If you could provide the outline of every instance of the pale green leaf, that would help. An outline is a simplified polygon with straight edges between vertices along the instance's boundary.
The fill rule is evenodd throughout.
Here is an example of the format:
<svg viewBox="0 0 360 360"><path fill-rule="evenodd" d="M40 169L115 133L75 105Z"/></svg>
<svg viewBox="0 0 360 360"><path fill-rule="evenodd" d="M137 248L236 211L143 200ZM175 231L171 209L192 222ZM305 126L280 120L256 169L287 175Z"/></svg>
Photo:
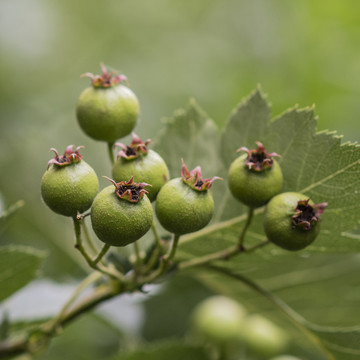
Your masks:
<svg viewBox="0 0 360 360"><path fill-rule="evenodd" d="M271 108L267 101L265 96L259 87L247 98L242 101L232 113L226 127L223 132L221 142L221 155L226 168L228 168L232 161L238 156L236 150L242 146L252 148L256 141L261 141L268 128L271 116Z"/></svg>
<svg viewBox="0 0 360 360"><path fill-rule="evenodd" d="M186 109L180 109L174 112L173 116L164 120L165 124L156 141L154 146L155 150L159 152L167 164L172 178L181 177L181 160L182 158L190 171L197 166L201 167L204 179L215 176L224 176L225 172L220 156L220 134L218 129L215 124L199 106L193 98ZM227 185L225 181L216 181L213 186L217 188L217 191L213 193L216 206L216 212L221 212L226 211L221 206L223 195L227 190ZM222 218L222 214L213 216L215 220ZM239 204L235 204L239 210L242 208Z"/></svg>
<svg viewBox="0 0 360 360"><path fill-rule="evenodd" d="M358 189L360 180L360 149L358 145L349 143L341 144L341 137L329 132L316 133L316 119L312 108L299 109L295 108L288 110L270 122L270 106L259 88L242 102L233 112L222 134L221 151L225 169L236 156L236 149L242 146L255 148L255 141L261 141L270 152L275 151L281 155L280 162L284 176L284 184L283 191L299 191L312 198L315 203L327 202L328 206L322 216L322 231L316 241L304 251L309 252L358 252L360 248L360 238L352 232L359 226L360 217L357 209L360 202L360 193ZM181 249L186 256L202 255L223 249L236 242L246 217L244 207L239 206L228 190L215 184L212 189L215 198L219 199L217 212L215 216L215 224L198 232L183 237ZM247 244L255 243L266 239L262 227L262 208L258 210L246 239ZM270 246L257 254L287 255L288 253ZM223 172L224 181L226 185L226 173Z"/></svg>
<svg viewBox="0 0 360 360"><path fill-rule="evenodd" d="M8 297L34 279L36 273L45 257L45 253L44 252L27 247L15 246L4 246L0 248L0 301L1 301Z"/></svg>
<svg viewBox="0 0 360 360"><path fill-rule="evenodd" d="M180 177L181 163L182 158L190 170L197 166L201 166L205 177L215 176L221 167L219 152L219 131L215 124L197 104L195 100L191 100L188 106L185 110L181 109L175 111L172 117L164 120L165 125L155 142L154 148L161 154L168 166L172 178Z"/></svg>

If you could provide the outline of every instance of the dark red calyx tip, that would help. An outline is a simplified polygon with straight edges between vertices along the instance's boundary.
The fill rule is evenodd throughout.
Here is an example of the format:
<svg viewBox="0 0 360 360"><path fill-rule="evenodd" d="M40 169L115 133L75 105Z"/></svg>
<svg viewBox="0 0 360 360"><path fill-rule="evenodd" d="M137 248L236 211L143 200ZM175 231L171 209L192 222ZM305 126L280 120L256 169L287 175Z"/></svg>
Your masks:
<svg viewBox="0 0 360 360"><path fill-rule="evenodd" d="M55 148L51 148L50 151L54 151L55 155L55 157L48 162L47 167L48 169L51 164L53 164L57 166L65 166L73 163L77 163L81 161L82 157L82 156L79 152L79 150L84 147L83 146L79 146L74 150L73 151L74 145L69 145L65 150L64 154L60 156L59 156L58 152Z"/></svg>
<svg viewBox="0 0 360 360"><path fill-rule="evenodd" d="M314 205L310 205L309 202L310 198L305 200L299 200L295 209L296 214L292 216L293 228L300 228L307 231L311 230L316 223L320 221L320 216L324 211L328 204L326 203L322 203Z"/></svg>
<svg viewBox="0 0 360 360"><path fill-rule="evenodd" d="M257 149L250 150L246 147L242 147L237 150L237 152L242 151L247 151L248 156L245 162L245 166L248 166L249 170L258 171L262 171L271 168L273 164L273 157L277 156L281 156L274 152L268 153L265 148L261 142L256 142L257 146Z"/></svg>
<svg viewBox="0 0 360 360"><path fill-rule="evenodd" d="M82 76L86 76L91 78L92 84L95 88L108 88L112 87L121 83L126 83L124 84L128 85L128 81L126 76L120 74L116 71L109 72L106 67L102 62L100 65L101 66L102 74L100 75L95 75L89 72L82 75Z"/></svg>
<svg viewBox="0 0 360 360"><path fill-rule="evenodd" d="M188 170L183 160L182 158L182 160L181 175L184 182L193 189L199 191L205 191L211 188L212 185L215 180L224 180L221 178L216 176L211 178L203 179L202 177L201 168L198 166L196 167L191 171Z"/></svg>
<svg viewBox="0 0 360 360"><path fill-rule="evenodd" d="M151 186L150 184L144 183L135 183L134 181L134 177L133 175L129 181L122 181L118 183L117 183L112 179L105 176L102 176L112 182L116 189L115 192L118 197L133 203L136 203L141 200L148 191L144 189L147 186Z"/></svg>
<svg viewBox="0 0 360 360"><path fill-rule="evenodd" d="M127 160L131 160L147 154L148 152L148 144L152 141L149 139L144 142L140 139L138 135L133 132L132 135L132 141L130 145L125 145L121 143L118 142L114 144L114 149L115 147L119 147L123 150L120 150L117 154L117 158L123 158Z"/></svg>

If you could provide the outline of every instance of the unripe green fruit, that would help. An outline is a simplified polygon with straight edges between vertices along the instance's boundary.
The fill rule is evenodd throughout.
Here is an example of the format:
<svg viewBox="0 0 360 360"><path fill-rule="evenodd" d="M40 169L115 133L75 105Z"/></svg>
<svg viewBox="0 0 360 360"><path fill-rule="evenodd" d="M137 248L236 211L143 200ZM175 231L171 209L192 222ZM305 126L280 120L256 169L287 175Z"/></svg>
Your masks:
<svg viewBox="0 0 360 360"><path fill-rule="evenodd" d="M247 346L253 353L257 354L266 358L276 355L284 351L288 344L288 338L284 332L278 327L274 324L265 318L259 315L252 315L247 318L245 326L246 330L243 334L244 336L244 340Z"/></svg>
<svg viewBox="0 0 360 360"><path fill-rule="evenodd" d="M152 206L146 195L136 203L130 202L124 199L120 199L115 193L114 186L110 185L101 191L95 198L91 211L91 220L93 229L100 240L107 244L115 246L124 246L137 240L143 236L150 228L152 224L153 216Z"/></svg>
<svg viewBox="0 0 360 360"><path fill-rule="evenodd" d="M271 360L302 360L297 357L295 357L291 355L280 355L282 356L277 356L270 359Z"/></svg>
<svg viewBox="0 0 360 360"><path fill-rule="evenodd" d="M283 183L283 175L280 166L277 161L273 159L273 163L271 167L261 171L257 171L250 169L244 164L247 159L247 154L244 154L233 161L230 167L228 175L228 181L230 190L234 197L246 205L255 208L265 205L270 199L281 191Z"/></svg>
<svg viewBox="0 0 360 360"><path fill-rule="evenodd" d="M112 177L117 182L129 179L132 175L137 182L144 182L152 185L152 187L148 189L148 193L147 195L150 201L154 201L159 191L169 177L169 172L166 164L160 155L154 151L148 149L148 153L137 157L134 159L126 159L120 156L116 161L112 170Z"/></svg>
<svg viewBox="0 0 360 360"><path fill-rule="evenodd" d="M320 229L320 222L314 222L310 230L306 230L302 227L295 227L291 218L296 214L295 208L299 202L310 198L304 194L293 192L286 192L275 196L266 206L264 217L264 231L270 241L275 244L285 249L294 251L302 249L311 244L315 239L319 233ZM309 205L314 207L314 203L310 200Z"/></svg>
<svg viewBox="0 0 360 360"><path fill-rule="evenodd" d="M244 324L246 316L246 311L243 306L231 299L224 296L219 295L217 296L213 296L201 302L195 309L192 316L192 329L195 335L200 337L215 344L222 345L234 343L238 343L242 333L245 331Z"/></svg>
<svg viewBox="0 0 360 360"><path fill-rule="evenodd" d="M209 190L203 191L198 191L185 184L182 178L176 178L169 181L163 186L158 194L155 209L157 217L163 227L170 232L180 235L197 231L206 226L211 220L214 210L214 203L213 198Z"/></svg>
<svg viewBox="0 0 360 360"><path fill-rule="evenodd" d="M127 87L121 84L118 84L113 86L105 88L99 87L89 87L83 91L78 100L76 111L78 122L83 131L89 136L96 140L100 140L109 142L113 142L117 139L125 136L131 133L136 124L139 113L139 103L135 94Z"/></svg>
<svg viewBox="0 0 360 360"><path fill-rule="evenodd" d="M95 171L83 160L77 163L73 163L63 166L58 166L52 163L44 174L41 181L41 194L44 201L50 209L59 214L66 216L70 216L74 217L78 213L82 213L90 208L99 188L99 183Z"/></svg>

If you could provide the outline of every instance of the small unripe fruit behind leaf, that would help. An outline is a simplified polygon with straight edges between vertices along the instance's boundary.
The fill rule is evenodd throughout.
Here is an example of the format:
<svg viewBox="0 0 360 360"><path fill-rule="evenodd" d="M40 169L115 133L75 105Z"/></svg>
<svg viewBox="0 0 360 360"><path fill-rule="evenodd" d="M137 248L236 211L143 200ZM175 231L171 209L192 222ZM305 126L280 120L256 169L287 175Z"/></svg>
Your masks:
<svg viewBox="0 0 360 360"><path fill-rule="evenodd" d="M234 343L238 343L242 337L242 333L247 330L245 329L244 324L247 312L243 306L228 297L219 295L217 296L213 296L201 302L195 309L192 316L192 328L194 335L218 345L222 345Z"/></svg>
<svg viewBox="0 0 360 360"><path fill-rule="evenodd" d="M276 355L283 352L286 348L288 344L288 338L286 334L277 326L267 319L262 316L258 315L251 315L247 317L245 326L246 330L243 334L244 340L247 346L253 353L257 354L266 358Z"/></svg>

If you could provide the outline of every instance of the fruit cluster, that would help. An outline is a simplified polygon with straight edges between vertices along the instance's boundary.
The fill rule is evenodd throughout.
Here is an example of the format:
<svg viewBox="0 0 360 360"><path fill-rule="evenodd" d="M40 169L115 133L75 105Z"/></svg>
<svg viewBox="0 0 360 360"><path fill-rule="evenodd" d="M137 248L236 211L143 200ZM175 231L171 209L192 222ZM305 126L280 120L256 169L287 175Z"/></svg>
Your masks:
<svg viewBox="0 0 360 360"><path fill-rule="evenodd" d="M83 91L78 100L76 112L78 122L83 131L93 139L107 142L112 152L119 148L113 163L111 184L98 193L99 183L95 172L82 158L79 151L81 147L68 146L61 157L54 148L55 156L49 163L41 183L41 192L44 202L55 212L75 219L90 208L91 221L94 232L102 242L110 246L125 246L141 238L153 225L153 201L157 219L166 230L178 236L199 230L209 224L214 211L214 201L209 190L217 177L203 179L200 166L190 171L182 161L181 177L170 179L169 173L166 163L159 154L148 148L150 140L143 141L133 132L139 113L139 102L135 94L128 88L126 76L110 72L102 64L102 73L99 77L89 73L84 74L92 79L92 85ZM314 205L308 196L296 193L281 193L283 180L282 172L279 163L273 158L280 156L275 153L268 153L259 141L256 149L252 150L242 147L238 150L245 152L233 162L229 170L229 188L234 197L252 209L266 205L264 220L264 229L269 240L280 247L290 250L299 250L310 244L319 232L319 217L327 204ZM132 132L132 142L128 145L116 141Z"/></svg>
<svg viewBox="0 0 360 360"><path fill-rule="evenodd" d="M292 192L287 192L281 193L283 182L283 176L279 163L273 158L280 156L276 152L268 153L262 143L257 142L257 149L250 150L245 147L241 147L236 151L244 151L245 153L233 161L230 167L228 177L230 191L236 199L243 203L251 208L255 208L266 205L264 217L264 230L267 237L272 243L286 250L300 250L311 244L317 236L320 230L320 216L328 203L323 203L315 205L308 196L300 193Z"/></svg>

